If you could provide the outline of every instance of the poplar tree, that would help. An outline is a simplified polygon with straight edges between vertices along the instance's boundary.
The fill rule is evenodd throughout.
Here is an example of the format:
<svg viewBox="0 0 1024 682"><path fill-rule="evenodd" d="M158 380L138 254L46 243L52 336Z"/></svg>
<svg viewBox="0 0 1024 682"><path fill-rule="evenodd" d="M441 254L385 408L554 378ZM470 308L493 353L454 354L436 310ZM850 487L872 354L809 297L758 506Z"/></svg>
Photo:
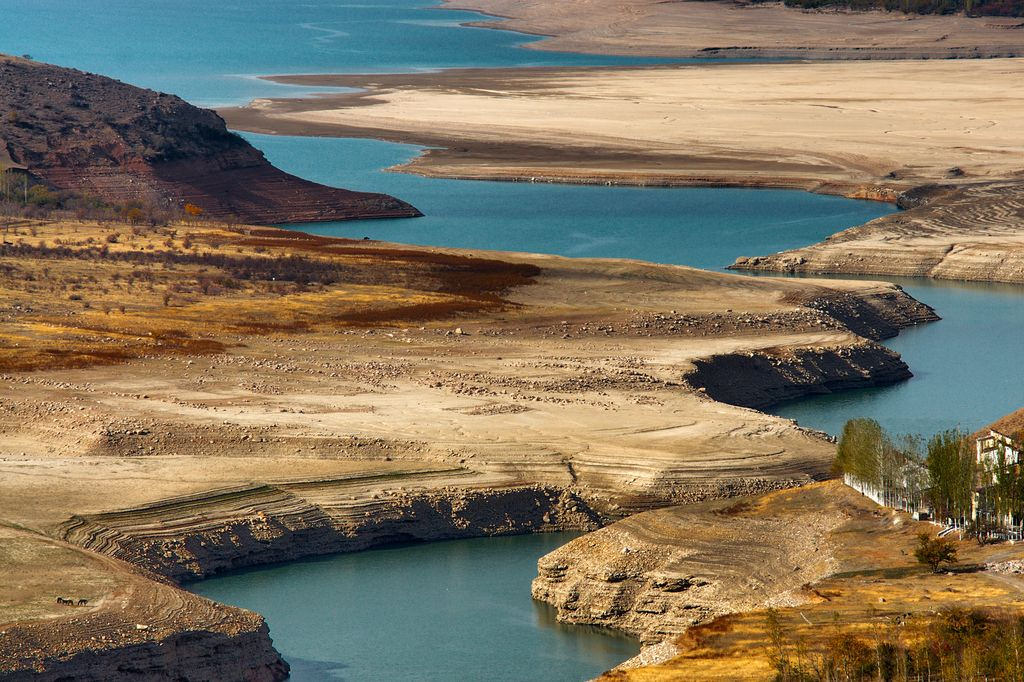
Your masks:
<svg viewBox="0 0 1024 682"><path fill-rule="evenodd" d="M929 474L930 486L928 490L929 501L939 516L952 518L956 520L964 520L972 510L977 468L974 453L966 436L958 430L947 430L932 437L928 443L925 464Z"/></svg>
<svg viewBox="0 0 1024 682"><path fill-rule="evenodd" d="M878 422L867 418L859 418L848 421L845 425L838 445L835 466L839 473L851 475L866 484L881 488L883 468L882 464L883 454L891 448L888 437Z"/></svg>

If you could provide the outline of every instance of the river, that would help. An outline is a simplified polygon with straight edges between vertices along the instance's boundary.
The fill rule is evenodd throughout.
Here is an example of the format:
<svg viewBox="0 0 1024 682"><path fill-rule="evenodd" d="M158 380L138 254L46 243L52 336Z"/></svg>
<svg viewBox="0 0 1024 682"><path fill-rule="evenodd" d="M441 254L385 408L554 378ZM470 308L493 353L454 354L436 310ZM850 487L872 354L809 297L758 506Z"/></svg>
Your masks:
<svg viewBox="0 0 1024 682"><path fill-rule="evenodd" d="M569 539L566 534L446 542L379 550L253 570L194 584L195 591L266 614L278 650L293 664L295 680L436 679L576 680L591 676L636 652L635 642L588 630L559 626L528 598L537 558ZM432 9L414 0L345 3L334 0L203 2L196 0L0 0L0 50L110 75L136 84L172 92L203 106L238 104L254 97L298 95L314 89L277 85L255 78L261 74L408 71L467 66L601 65L654 63L660 61L523 50L520 45L535 39L509 32L459 27L481 15ZM654 189L436 180L382 170L419 153L415 147L370 141L248 136L276 165L306 178L347 187L392 193L428 213L421 219L302 226L314 232L448 246L543 252L572 256L625 257L719 269L741 255L758 255L803 245L895 210L883 204L779 190L703 189ZM947 284L917 280L901 282L913 296L936 307L944 321L905 331L887 344L905 357L916 377L900 385L799 401L776 408L777 413L835 433L850 416L872 416L894 431L929 434L952 425L972 430L1024 403L1024 388L1007 369L1017 362L1023 296L1017 287Z"/></svg>
<svg viewBox="0 0 1024 682"><path fill-rule="evenodd" d="M589 628L557 624L549 607L530 600L530 580L535 576L537 559L579 535L571 532L520 536L447 541L396 547L297 562L209 579L192 585L190 589L221 602L244 605L264 615L270 623L275 644L292 666L292 681L307 682L322 680L516 680L541 682L590 678L638 653L637 641Z"/></svg>

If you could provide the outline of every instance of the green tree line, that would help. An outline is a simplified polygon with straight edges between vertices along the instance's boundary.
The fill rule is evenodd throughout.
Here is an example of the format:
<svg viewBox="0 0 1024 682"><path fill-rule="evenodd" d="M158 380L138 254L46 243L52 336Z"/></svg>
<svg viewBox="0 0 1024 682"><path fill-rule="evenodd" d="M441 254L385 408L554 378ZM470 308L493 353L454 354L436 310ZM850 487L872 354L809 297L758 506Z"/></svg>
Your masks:
<svg viewBox="0 0 1024 682"><path fill-rule="evenodd" d="M999 449L991 461L977 461L974 439L954 428L937 434L926 441L916 436L893 437L874 420L861 418L846 422L839 442L835 462L836 471L876 494L884 505L913 511L926 505L938 519L951 519L956 526L972 523L976 530L989 531L1010 521L1015 526L1024 515L1024 476L1016 462L1010 462L1004 449ZM972 521L977 506L978 518Z"/></svg>

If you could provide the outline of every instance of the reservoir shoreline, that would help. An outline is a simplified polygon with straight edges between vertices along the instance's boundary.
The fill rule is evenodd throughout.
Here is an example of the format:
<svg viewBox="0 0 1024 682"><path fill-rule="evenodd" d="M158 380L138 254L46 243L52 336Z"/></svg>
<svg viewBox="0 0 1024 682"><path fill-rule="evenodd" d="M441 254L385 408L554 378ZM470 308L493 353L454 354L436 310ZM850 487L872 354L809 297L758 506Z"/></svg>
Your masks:
<svg viewBox="0 0 1024 682"><path fill-rule="evenodd" d="M534 594L557 606L565 619L610 625L655 645L723 612L704 606L671 622L660 617L712 585L694 575L660 575L648 586L645 561L668 573L675 549L663 542L637 543L650 529L677 535L676 517L702 523L731 515L741 534L753 526L725 498L754 496L777 501L796 528L792 551L809 559L764 593L789 604L807 597L793 587L829 574L809 551L835 528L821 514L809 516L796 486L830 501L846 494L829 478L834 445L824 434L757 410L784 400L904 381L913 369L878 341L938 316L898 287L881 282L755 278L640 262L423 247L329 238L254 226L191 225L187 245L173 234L112 235L110 225L76 224L72 231L30 220L15 228L17 247L32 254L40 241L62 239L70 265L105 279L76 300L18 289L19 308L4 319L15 349L46 349L41 332L106 344L142 339L146 348L114 362L0 374L5 449L0 474L13 483L0 503L0 535L19 548L17 569L34 590L0 626L0 678L105 680L115 668L167 676L176 663L216 678L283 679L288 669L260 615L200 598L169 583L290 559L402 542L560 530L612 529L545 558ZM686 120L651 126L679 104L665 100L694 67L627 68L476 70L415 75L277 77L292 84L350 83L367 92L303 100L265 100L224 114L249 131L412 140L438 145L405 169L436 177L665 186L785 187L902 204L906 210L827 241L855 250L859 234L888 245L870 253L873 268L993 279L993 266L936 268L933 243L901 262L889 258L893 249L926 238L957 254L982 215L990 252L1005 248L1020 213L1012 164L991 149L1013 147L1000 135L1019 113L1011 99L1002 126L967 126L990 149L969 164L920 151L938 143L886 138L874 128L828 148L752 145L757 126L727 126L717 132ZM126 285L118 268L96 258L95 242L116 254L157 250L167 239L172 250L300 263L313 273L336 267L343 280L247 289L260 309L247 310L240 296L203 278L168 299L134 288L129 316L100 317L107 292ZM823 76L817 64L752 65L748 68L818 71L797 109L827 130L838 116L870 122L870 108L817 101L813 89L843 74L850 83L874 74L905 84L932 72L978 86L963 93L973 107L1001 69L1017 74L1020 61L972 62L970 78L946 64L845 64ZM621 120L589 130L578 117L571 145L564 129L529 126L539 107L573 111L583 105L624 109L639 127L620 130ZM853 270L862 252L845 264L799 255L744 262L755 270ZM168 351L175 337L147 335L145 326L186 328L210 349ZM627 570L596 573L580 557L593 542ZM491 124L456 118L518 103L527 107ZM689 128L728 137L749 131L737 145L677 136ZM615 103L596 81L607 78L610 90L636 79L640 87ZM18 256L35 280L51 278L46 259ZM88 603L70 610L53 602L71 586ZM712 47L713 56L768 54L751 47ZM636 597L627 610L600 607L624 591ZM709 75L736 74L737 65L700 65ZM760 607L739 595L736 608ZM877 151L901 153L896 165ZM1010 54L1004 41L990 50Z"/></svg>
<svg viewBox="0 0 1024 682"><path fill-rule="evenodd" d="M93 570L99 579L133 586L102 598L87 610L54 613L68 632L95 633L94 618L109 619L107 639L68 645L59 661L40 655L54 650L46 624L4 623L4 670L64 670L72 664L84 680L140 655L136 641L164 641L187 629L261 632L263 619L218 606L155 580L132 577L133 565L177 581L247 566L382 543L569 528L588 529L645 509L782 489L827 477L832 446L822 435L769 415L715 401L716 387L698 388L680 379L693 359L723 352L762 357L791 394L838 389L853 379L883 383L899 379L906 367L895 354L872 341L935 316L897 288L885 284L758 279L634 261L580 259L402 247L409 257L500 259L539 268L538 281L514 290L515 308L460 319L460 334L443 321L403 329L404 345L374 326L339 338L335 333L303 335L303 354L286 352L291 340L249 336L244 347L221 355L141 360L121 366L11 374L2 379L20 392L5 424L7 438L25 442L30 451L0 464L4 474L18 477L2 516L39 532L23 539L42 556L55 542L78 561L111 558ZM322 253L388 254L390 245L315 238ZM262 394L238 390L251 365L261 367ZM61 435L48 441L62 453L47 453L28 436L42 427ZM297 233L263 228L261 245L277 234L282 248L294 249ZM38 486L48 486L49 508L20 504ZM187 660L222 661L198 638ZM330 378L340 343L349 364L344 377ZM279 658L261 659L266 679L279 679ZM627 431L606 431L610 404ZM123 486L125 465L148 485ZM55 457L65 470L60 480L48 475ZM736 385L765 381L759 368ZM410 403L428 406L423 416L401 408ZM567 300L587 300L586 309L564 307ZM201 385L204 397L180 401ZM85 446L70 436L94 433ZM161 455L147 455L149 443L159 444ZM396 354L382 362L381 343ZM111 509L110 499L137 500ZM619 307L650 311L623 315ZM816 347L813 359L799 348Z"/></svg>
<svg viewBox="0 0 1024 682"><path fill-rule="evenodd" d="M233 128L260 133L328 137L369 137L430 147L397 170L435 178L664 187L777 187L894 203L903 211L844 231L814 245L777 254L750 254L737 258L734 269L795 274L847 274L1024 283L1024 219L1016 129L1024 120L1024 98L1002 96L1001 80L1024 69L1024 59L998 59L985 61L773 63L629 67L459 70L434 74L274 76L275 83L358 87L361 92L304 99L262 99L220 112ZM937 93L952 92L965 79L973 83L956 95L964 126L952 126L941 119ZM839 81L857 84L841 98L832 94L832 83ZM941 145L915 131L930 126L940 130ZM903 96L902 83L917 82L920 90L912 97Z"/></svg>

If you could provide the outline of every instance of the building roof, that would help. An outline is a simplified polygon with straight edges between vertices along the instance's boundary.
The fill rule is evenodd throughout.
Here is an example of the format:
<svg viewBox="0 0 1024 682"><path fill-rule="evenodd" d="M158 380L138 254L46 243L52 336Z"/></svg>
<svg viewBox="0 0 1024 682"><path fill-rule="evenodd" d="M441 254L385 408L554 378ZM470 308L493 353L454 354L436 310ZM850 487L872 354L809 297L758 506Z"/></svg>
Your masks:
<svg viewBox="0 0 1024 682"><path fill-rule="evenodd" d="M1016 411L1002 417L991 424L975 435L979 437L987 434L990 430L1015 439L1024 434L1024 407Z"/></svg>

